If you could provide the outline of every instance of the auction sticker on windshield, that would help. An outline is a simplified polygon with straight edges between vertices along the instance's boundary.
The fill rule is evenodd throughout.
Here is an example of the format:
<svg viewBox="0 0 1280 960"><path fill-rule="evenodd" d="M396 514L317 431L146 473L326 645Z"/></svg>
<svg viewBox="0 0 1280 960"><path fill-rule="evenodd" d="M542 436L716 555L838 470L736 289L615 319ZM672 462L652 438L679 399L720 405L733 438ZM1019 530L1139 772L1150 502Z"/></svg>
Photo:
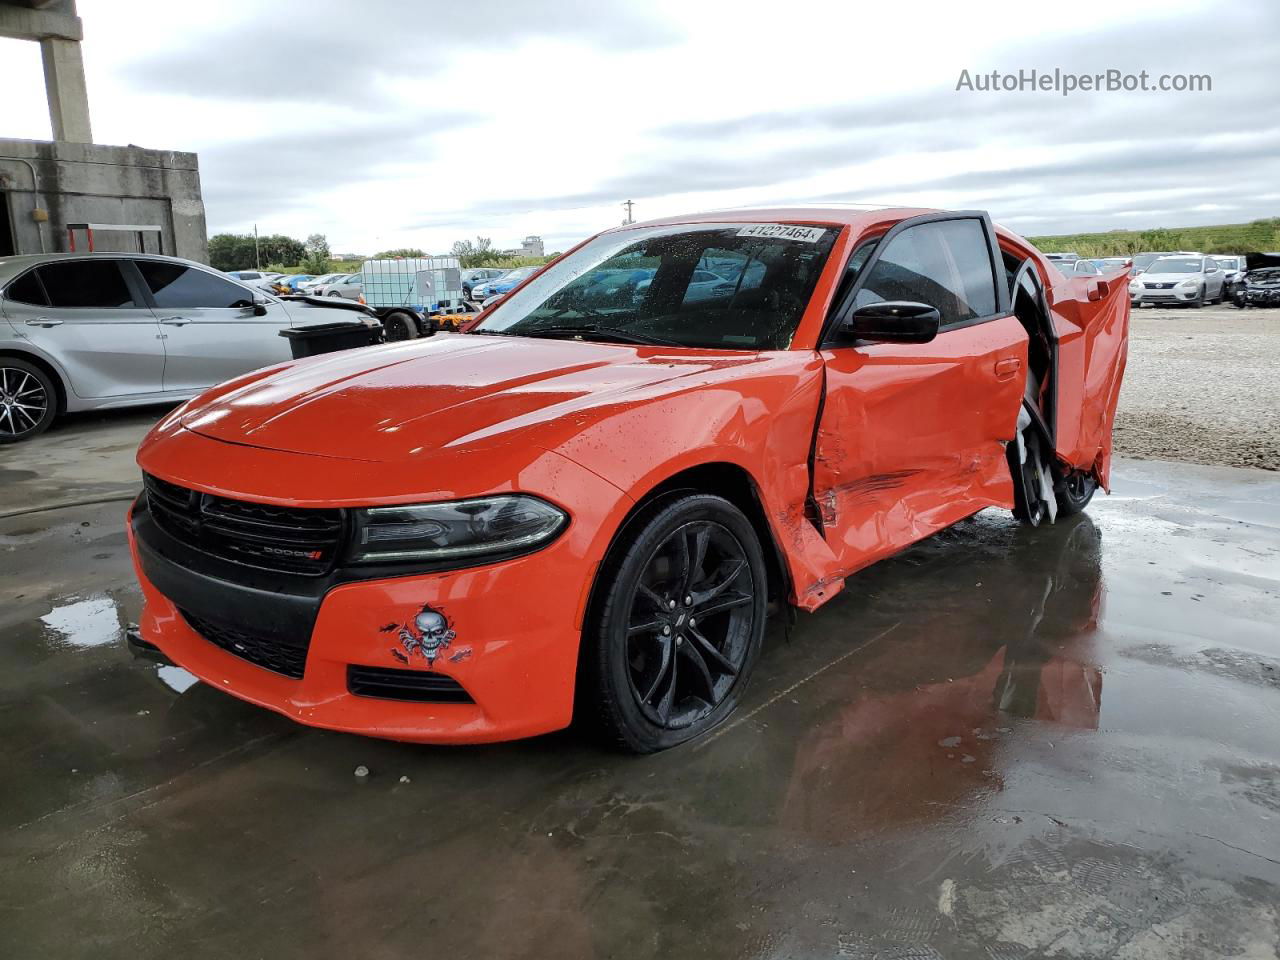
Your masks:
<svg viewBox="0 0 1280 960"><path fill-rule="evenodd" d="M745 226L737 232L737 236L746 237L774 238L807 243L817 242L826 232L826 228L802 226L773 223L762 223Z"/></svg>

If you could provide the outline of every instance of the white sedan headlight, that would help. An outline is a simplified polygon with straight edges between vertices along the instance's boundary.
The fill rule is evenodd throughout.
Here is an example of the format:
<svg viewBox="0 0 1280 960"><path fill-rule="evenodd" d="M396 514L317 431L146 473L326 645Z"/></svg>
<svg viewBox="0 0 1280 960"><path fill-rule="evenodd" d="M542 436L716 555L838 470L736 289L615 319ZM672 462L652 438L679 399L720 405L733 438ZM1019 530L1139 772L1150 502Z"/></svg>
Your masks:
<svg viewBox="0 0 1280 960"><path fill-rule="evenodd" d="M1178 288L1193 288L1197 286L1199 281L1193 278L1180 281L1177 285Z"/></svg>

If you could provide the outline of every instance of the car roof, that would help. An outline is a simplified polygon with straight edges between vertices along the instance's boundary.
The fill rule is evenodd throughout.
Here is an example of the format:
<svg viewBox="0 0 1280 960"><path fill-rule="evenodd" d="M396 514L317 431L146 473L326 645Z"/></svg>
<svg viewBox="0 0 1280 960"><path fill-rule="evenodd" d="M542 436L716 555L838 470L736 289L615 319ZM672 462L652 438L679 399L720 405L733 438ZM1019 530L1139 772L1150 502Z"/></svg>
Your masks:
<svg viewBox="0 0 1280 960"><path fill-rule="evenodd" d="M46 263L62 262L70 260L115 259L134 259L167 261L200 268L211 272L218 273L206 264L187 259L156 254L129 252L77 252L26 254L0 257L0 280L7 280L31 267Z"/></svg>
<svg viewBox="0 0 1280 960"><path fill-rule="evenodd" d="M880 221L905 219L919 215L946 212L931 208L866 204L833 204L811 205L796 204L772 207L736 208L663 218L619 226L606 232L619 232L650 227L712 222L732 223L773 222L790 222L839 226L864 227Z"/></svg>

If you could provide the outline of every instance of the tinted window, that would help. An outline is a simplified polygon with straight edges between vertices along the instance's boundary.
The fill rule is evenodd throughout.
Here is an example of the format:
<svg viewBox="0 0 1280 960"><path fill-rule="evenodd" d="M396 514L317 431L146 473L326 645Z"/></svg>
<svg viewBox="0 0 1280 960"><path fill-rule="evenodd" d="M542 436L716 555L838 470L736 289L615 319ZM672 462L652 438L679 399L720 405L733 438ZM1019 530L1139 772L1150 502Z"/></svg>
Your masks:
<svg viewBox="0 0 1280 960"><path fill-rule="evenodd" d="M82 260L49 264L39 267L38 271L52 307L87 307L108 308L131 307L135 305L120 270L118 260Z"/></svg>
<svg viewBox="0 0 1280 960"><path fill-rule="evenodd" d="M892 240L871 270L856 299L857 306L884 301L904 301L923 302L938 308L944 325L994 314L996 309L995 283L988 242L980 220L964 219L922 224L905 230Z"/></svg>
<svg viewBox="0 0 1280 960"><path fill-rule="evenodd" d="M137 265L156 300L159 308L198 308L203 307L226 308L252 304L252 294L240 287L206 272L178 264L154 261L137 261Z"/></svg>
<svg viewBox="0 0 1280 960"><path fill-rule="evenodd" d="M48 300L37 276L36 271L32 270L20 277L10 284L5 294L6 298L12 301L39 306L48 306Z"/></svg>

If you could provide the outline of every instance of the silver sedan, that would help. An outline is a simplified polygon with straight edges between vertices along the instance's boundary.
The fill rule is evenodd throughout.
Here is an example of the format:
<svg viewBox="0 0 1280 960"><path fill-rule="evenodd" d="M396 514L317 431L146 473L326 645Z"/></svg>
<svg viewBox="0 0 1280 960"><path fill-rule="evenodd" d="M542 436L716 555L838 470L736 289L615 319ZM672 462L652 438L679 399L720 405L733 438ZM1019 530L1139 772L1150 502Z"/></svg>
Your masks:
<svg viewBox="0 0 1280 960"><path fill-rule="evenodd" d="M284 328L360 318L364 309L357 305L322 307L299 301L286 303L196 262L155 255L97 253L29 255L0 258L0 444L26 439L44 431L61 412L172 402L188 399L215 384L257 368L292 359L288 341L279 335Z"/></svg>

